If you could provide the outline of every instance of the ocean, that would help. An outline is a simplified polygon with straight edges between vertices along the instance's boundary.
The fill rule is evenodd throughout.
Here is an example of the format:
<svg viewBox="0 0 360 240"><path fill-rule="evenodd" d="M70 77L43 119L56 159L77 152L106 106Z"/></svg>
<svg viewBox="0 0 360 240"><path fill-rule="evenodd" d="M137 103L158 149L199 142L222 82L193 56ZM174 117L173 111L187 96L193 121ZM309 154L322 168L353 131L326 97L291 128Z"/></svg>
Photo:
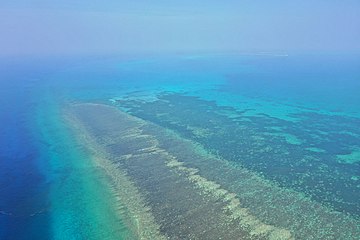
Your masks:
<svg viewBox="0 0 360 240"><path fill-rule="evenodd" d="M0 239L298 239L360 239L360 106L360 56L347 54L277 55L273 54L204 54L197 55L104 57L14 60L2 60L0 64L0 114Z"/></svg>

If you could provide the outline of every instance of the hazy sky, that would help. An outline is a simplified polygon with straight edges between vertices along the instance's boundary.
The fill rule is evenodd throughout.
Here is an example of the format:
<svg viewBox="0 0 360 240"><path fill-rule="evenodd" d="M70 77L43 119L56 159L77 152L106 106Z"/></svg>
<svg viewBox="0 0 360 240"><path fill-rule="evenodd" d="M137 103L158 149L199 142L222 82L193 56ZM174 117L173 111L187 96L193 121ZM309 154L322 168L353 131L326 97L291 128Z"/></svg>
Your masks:
<svg viewBox="0 0 360 240"><path fill-rule="evenodd" d="M147 52L197 52L240 51L257 52L261 51L282 52L349 52L360 51L360 0L276 0L267 1L253 0L172 0L76 0L0 0L0 55L24 55L83 54Z"/></svg>

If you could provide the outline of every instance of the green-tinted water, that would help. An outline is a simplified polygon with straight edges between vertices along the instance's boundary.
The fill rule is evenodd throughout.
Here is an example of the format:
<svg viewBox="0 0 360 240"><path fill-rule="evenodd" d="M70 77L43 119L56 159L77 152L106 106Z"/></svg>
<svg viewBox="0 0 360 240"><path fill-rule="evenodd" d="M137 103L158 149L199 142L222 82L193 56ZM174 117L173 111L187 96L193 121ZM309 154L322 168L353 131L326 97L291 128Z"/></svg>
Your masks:
<svg viewBox="0 0 360 240"><path fill-rule="evenodd" d="M64 109L52 98L48 97L38 106L37 121L44 149L42 158L47 160L43 167L46 173L50 186L49 200L50 204L49 210L51 214L52 239L134 239L122 220L123 215L117 210L121 204L117 200L114 193L110 187L107 177L100 166L94 161L94 157L77 138L68 126L69 123L63 113Z"/></svg>

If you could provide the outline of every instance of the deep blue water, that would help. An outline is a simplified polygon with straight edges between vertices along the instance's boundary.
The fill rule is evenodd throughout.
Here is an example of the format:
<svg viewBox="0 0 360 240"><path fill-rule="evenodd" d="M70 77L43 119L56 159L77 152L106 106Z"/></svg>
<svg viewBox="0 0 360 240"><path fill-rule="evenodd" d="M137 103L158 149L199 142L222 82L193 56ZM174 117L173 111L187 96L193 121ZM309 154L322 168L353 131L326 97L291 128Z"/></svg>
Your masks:
<svg viewBox="0 0 360 240"><path fill-rule="evenodd" d="M32 236L37 239L49 239L49 213L47 210L49 203L47 197L48 185L45 178L41 172L38 160L39 156L39 152L37 135L34 131L34 106L36 100L32 94L32 89L37 87L37 82L32 78L36 77L34 66L28 63L13 66L9 66L1 71L0 118L1 127L0 134L0 173L0 239L25 239L30 236Z"/></svg>

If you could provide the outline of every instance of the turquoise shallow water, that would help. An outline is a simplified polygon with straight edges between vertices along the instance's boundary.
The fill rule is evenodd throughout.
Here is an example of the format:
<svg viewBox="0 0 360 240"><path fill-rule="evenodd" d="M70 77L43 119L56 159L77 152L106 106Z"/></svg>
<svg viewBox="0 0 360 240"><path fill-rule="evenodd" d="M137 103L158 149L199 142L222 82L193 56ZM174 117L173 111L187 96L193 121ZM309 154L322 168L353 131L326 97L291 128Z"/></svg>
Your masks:
<svg viewBox="0 0 360 240"><path fill-rule="evenodd" d="M133 57L129 59L100 59L64 60L53 65L50 60L37 65L26 63L15 63L2 74L1 122L4 127L1 131L1 166L0 237L7 239L25 239L29 236L46 239L96 239L133 238L124 223L126 216L115 214L112 210L115 201L107 182L99 169L90 161L91 155L78 142L63 120L62 109L63 103L84 102L96 102L114 106L144 120L174 131L182 137L200 144L208 151L234 166L241 166L284 189L295 191L335 212L341 212L359 221L360 177L360 97L360 57L347 55L267 56L206 55L202 56L152 57ZM225 186L236 192L238 179L234 179ZM255 216L266 219L265 215L253 208ZM27 231L17 233L20 227Z"/></svg>

